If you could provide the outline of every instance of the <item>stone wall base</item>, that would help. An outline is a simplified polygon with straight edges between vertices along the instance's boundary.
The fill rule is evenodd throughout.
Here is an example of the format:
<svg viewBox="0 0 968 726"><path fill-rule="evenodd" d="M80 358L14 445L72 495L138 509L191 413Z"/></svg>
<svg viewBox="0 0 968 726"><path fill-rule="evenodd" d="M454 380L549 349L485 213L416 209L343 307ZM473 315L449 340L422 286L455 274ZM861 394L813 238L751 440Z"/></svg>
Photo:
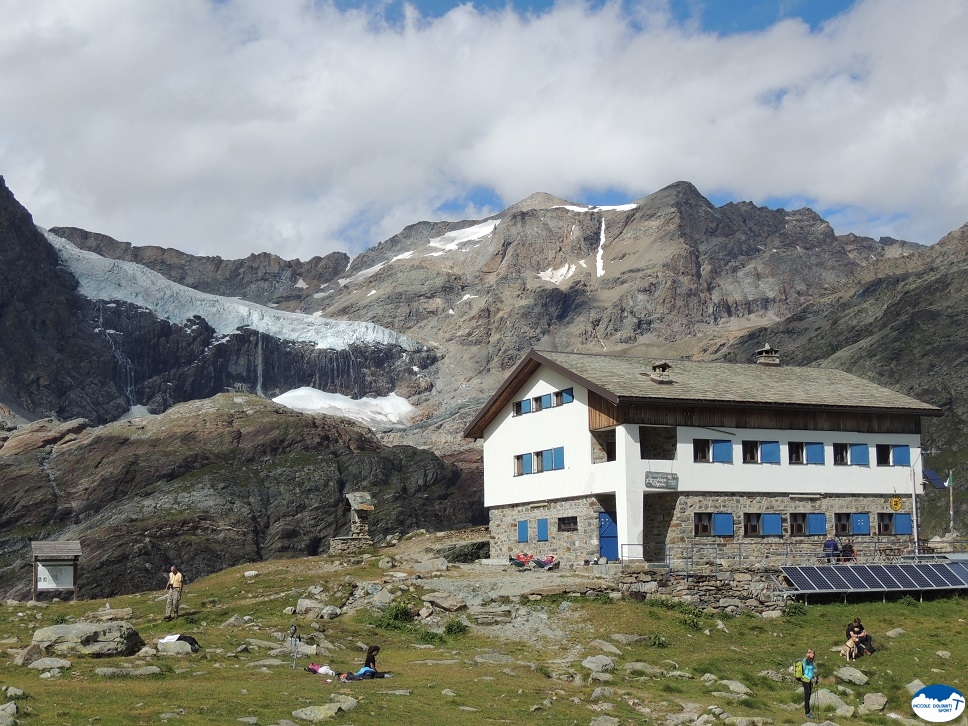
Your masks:
<svg viewBox="0 0 968 726"><path fill-rule="evenodd" d="M330 539L329 555L352 555L359 554L375 546L371 537L358 537L348 536L346 537L334 537Z"/></svg>

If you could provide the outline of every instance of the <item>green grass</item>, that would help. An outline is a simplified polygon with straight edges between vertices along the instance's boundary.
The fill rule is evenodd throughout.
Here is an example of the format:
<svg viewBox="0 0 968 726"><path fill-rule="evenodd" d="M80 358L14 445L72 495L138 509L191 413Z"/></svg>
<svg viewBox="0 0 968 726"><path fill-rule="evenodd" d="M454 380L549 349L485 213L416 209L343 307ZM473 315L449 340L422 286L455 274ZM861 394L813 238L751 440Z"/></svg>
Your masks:
<svg viewBox="0 0 968 726"><path fill-rule="evenodd" d="M283 614L312 585L323 587L322 597L343 597L347 575L376 581L382 575L371 564L349 571L334 569L327 558L304 558L247 564L189 584L183 602L183 618L171 625L162 621L164 606L155 592L110 599L112 608L132 607L135 627L147 642L170 632L189 632L204 648L194 656L152 658L164 674L146 678L108 679L95 676L94 668L138 662L134 658L72 659L73 667L59 678L41 680L37 671L14 666L8 657L0 663L0 684L24 689L19 719L27 726L94 723L103 726L162 723L162 714L177 713L177 725L228 723L254 715L262 725L290 718L297 708L328 702L332 693L345 693L361 700L357 709L332 721L358 726L381 725L404 718L408 724L587 723L599 713L588 699L597 684L613 688L611 714L623 724L661 724L685 702L719 706L735 717L769 717L776 724L802 724L801 692L792 681L776 682L758 673L768 670L785 672L808 647L816 648L822 676L820 688L838 689L831 671L846 664L831 648L841 644L845 625L857 614L874 634L878 653L855 663L871 680L866 687L851 686L855 706L866 692L884 692L891 710L913 719L906 684L917 678L927 683L945 683L966 692L968 664L964 598L814 605L789 609L790 615L774 619L709 615L679 601L651 602L563 596L528 603L536 612L574 624L573 643L490 640L475 627L464 633L458 617L443 620L440 634L409 621L409 614L419 602L419 587L403 604L374 615L345 615L331 621L317 621L318 632L303 618ZM247 638L273 640L271 633L286 631L294 623L304 635L317 633L340 648L326 661L337 671L359 668L364 653L358 644L380 644L379 667L394 673L394 679L338 684L301 670L311 659L301 657L297 671L285 664L263 671L245 664L268 657L266 650L234 654ZM33 607L0 604L0 638L10 650L25 646L38 626L75 621L105 604L104 600ZM590 682L579 661L596 651L572 649L613 633L635 633L646 637L631 645L616 644L623 653L609 683ZM711 692L725 689L701 682L704 673L745 683L754 694L734 702L717 699ZM664 678L623 670L622 664L635 661L692 673L693 679ZM479 663L474 656L494 650L514 658L512 663ZM252 626L219 627L233 614L252 617ZM883 633L898 626L907 632L893 641ZM873 724L889 723L883 715L853 720ZM241 573L251 568L261 573L248 583ZM571 603L565 616L557 611L565 600ZM409 697L385 692L399 689L410 690ZM936 655L940 649L951 652L949 660ZM715 627L718 618L729 632Z"/></svg>

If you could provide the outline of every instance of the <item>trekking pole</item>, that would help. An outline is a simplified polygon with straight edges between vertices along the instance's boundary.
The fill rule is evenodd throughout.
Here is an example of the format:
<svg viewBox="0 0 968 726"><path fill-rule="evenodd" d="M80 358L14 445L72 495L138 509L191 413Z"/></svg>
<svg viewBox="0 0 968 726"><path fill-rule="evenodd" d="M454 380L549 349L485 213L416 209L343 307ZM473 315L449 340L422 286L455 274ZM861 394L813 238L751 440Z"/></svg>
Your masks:
<svg viewBox="0 0 968 726"><path fill-rule="evenodd" d="M297 632L297 627L293 624L290 628L289 633L291 642L292 654L292 660L291 669L295 670L297 662L299 638Z"/></svg>

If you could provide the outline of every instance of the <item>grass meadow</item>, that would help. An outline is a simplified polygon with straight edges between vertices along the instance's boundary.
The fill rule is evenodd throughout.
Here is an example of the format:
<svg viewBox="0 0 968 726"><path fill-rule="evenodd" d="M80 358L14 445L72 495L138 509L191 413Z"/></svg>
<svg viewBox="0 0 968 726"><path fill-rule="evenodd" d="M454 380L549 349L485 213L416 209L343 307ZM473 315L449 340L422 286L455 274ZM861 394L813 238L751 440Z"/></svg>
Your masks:
<svg viewBox="0 0 968 726"><path fill-rule="evenodd" d="M967 692L966 599L958 597L902 598L795 606L783 618L767 619L746 615L722 620L726 630L717 627L716 618L679 603L554 596L526 604L551 620L559 616L564 600L573 622L583 623L580 633L567 642L497 640L453 624L443 635L358 613L317 622L321 635L338 648L330 657L312 658L340 670L356 669L363 663L361 644L378 643L383 648L378 664L394 678L341 684L304 671L308 657L263 669L245 665L269 657L266 650L235 653L250 638L265 640L294 624L305 634L314 632L307 620L283 612L313 585L338 602L349 591L345 577L377 581L384 575L373 566L335 570L325 557L266 562L234 568L188 584L179 621L166 624L161 591L79 603L55 602L43 608L17 604L0 605L0 638L9 655L0 666L0 685L23 689L18 720L29 725L231 724L252 716L258 724L274 724L306 706L327 703L333 693L347 693L360 701L354 710L337 715L331 723L389 726L396 724L586 724L604 712L625 724L658 724L684 709L682 704L717 705L737 717L767 717L775 724L803 724L802 691L793 681L778 682L757 674L767 670L786 672L808 646L817 648L822 687L837 691L841 683L831 674L846 662L830 649L842 644L845 625L858 614L875 637L878 653L855 664L871 681L839 695L856 706L866 692L881 692L889 699L885 713L848 719L856 723L891 724L887 711L914 718L906 685L915 679L946 684ZM72 667L57 678L41 679L38 671L12 665L13 654L29 643L35 628L76 620L109 602L112 608L132 608L131 622L147 643L175 631L193 635L203 646L194 656L158 656L148 660L162 675L106 679L93 673L97 667L145 664L137 658L91 659L71 656ZM632 645L615 644L623 651L610 683L590 683L580 660L597 651L578 647L617 632L647 636ZM703 673L743 682L754 694L734 701L711 695L726 689L701 682ZM622 667L635 660L690 673L694 678L659 677ZM510 663L478 662L474 657L496 651L514 659ZM612 695L595 703L589 698L597 685L612 688ZM219 627L235 614L252 618L242 627ZM568 672L582 674L581 683L561 679ZM901 627L905 634L890 640L884 632ZM261 574L247 582L241 573L252 568Z"/></svg>

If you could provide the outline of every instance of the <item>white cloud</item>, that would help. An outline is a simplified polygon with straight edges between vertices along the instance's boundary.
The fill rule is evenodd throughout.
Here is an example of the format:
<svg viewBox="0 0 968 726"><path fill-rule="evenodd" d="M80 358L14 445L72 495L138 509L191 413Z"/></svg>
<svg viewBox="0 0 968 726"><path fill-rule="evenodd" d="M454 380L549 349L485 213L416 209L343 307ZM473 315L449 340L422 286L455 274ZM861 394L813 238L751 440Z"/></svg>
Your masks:
<svg viewBox="0 0 968 726"><path fill-rule="evenodd" d="M683 178L708 195L758 201L791 197L827 211L837 230L885 234L929 242L965 222L968 205L968 58L961 49L968 34L968 7L954 0L920 3L898 0L864 0L814 34L798 20L786 20L761 32L721 37L671 22L661 3L587 5L566 1L534 17L459 6L440 18L422 19L411 8L404 23L390 28L377 16L304 0L136 3L118 0L0 0L0 99L0 174L41 225L76 225L139 244L156 244L230 258L261 250L305 258L339 248L356 252L416 221L441 217L436 207L477 187L492 187L507 205L539 190L580 201L584 190L616 189L636 198ZM499 211L474 208L468 218Z"/></svg>

